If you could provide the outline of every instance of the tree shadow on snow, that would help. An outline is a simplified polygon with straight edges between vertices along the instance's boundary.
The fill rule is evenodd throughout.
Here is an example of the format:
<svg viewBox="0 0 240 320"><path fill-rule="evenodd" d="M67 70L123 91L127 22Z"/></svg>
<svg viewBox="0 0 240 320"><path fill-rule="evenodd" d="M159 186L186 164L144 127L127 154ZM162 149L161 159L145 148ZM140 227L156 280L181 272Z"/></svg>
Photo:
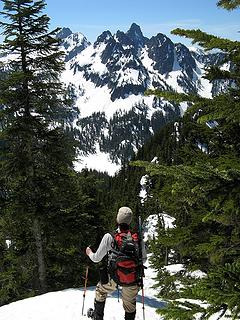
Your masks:
<svg viewBox="0 0 240 320"><path fill-rule="evenodd" d="M160 301L153 297L149 297L145 296L144 299L144 301L145 305L154 308L165 308L166 306L166 302ZM118 299L118 292L117 290L108 296ZM137 302L142 303L142 298L141 294L138 294L137 298ZM87 287L87 291L95 291L96 287L94 286L90 286L92 287ZM121 296L121 288L120 290L120 298ZM80 290L83 290L83 288L80 288Z"/></svg>
<svg viewBox="0 0 240 320"><path fill-rule="evenodd" d="M150 298L146 296L144 298L144 304L147 306L155 308L162 308L166 307L166 302L160 301L155 298L152 297ZM110 295L108 295L118 299L118 292L116 291ZM137 302L142 303L142 298L141 294L138 294L137 298ZM121 293L121 290L120 291ZM121 297L121 294L120 295Z"/></svg>

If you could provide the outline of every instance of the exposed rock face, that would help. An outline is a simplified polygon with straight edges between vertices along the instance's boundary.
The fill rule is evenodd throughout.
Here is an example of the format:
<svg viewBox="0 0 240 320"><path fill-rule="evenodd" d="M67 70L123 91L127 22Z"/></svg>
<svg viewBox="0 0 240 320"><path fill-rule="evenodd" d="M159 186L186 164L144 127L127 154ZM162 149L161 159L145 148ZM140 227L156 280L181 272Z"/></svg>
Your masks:
<svg viewBox="0 0 240 320"><path fill-rule="evenodd" d="M166 90L174 90L178 92L195 93L209 98L225 89L226 83L217 80L212 84L202 77L205 67L221 62L224 58L223 53L207 54L199 50L191 50L181 43L174 44L166 35L159 33L149 39L143 35L141 29L137 24L133 23L127 32L118 31L114 34L107 30L102 33L92 45L81 32L74 33L68 28L63 28L58 35L62 42L62 49L66 54L65 60L66 64L66 69L62 76L62 80L66 83L75 102L72 122L72 126L78 139L82 154L94 153L98 150L108 153L112 161L119 162L129 160L138 149L157 131L168 121L174 121L185 111L186 105L178 105L159 99L144 96L145 89L152 88ZM1 59L5 59L2 55Z"/></svg>

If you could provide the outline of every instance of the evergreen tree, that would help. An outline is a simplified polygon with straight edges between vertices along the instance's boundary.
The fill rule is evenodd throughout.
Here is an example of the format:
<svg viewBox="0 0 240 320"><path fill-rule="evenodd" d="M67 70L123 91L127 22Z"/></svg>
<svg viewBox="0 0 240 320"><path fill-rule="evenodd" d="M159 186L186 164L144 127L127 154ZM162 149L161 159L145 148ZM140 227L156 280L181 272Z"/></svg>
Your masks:
<svg viewBox="0 0 240 320"><path fill-rule="evenodd" d="M155 192L163 209L176 218L176 227L163 234L161 227L157 238L152 242L153 254L153 263L158 271L158 285L160 289L159 296L168 300L168 308L159 311L167 319L194 319L197 315L206 320L214 313L218 313L218 319L225 315L229 315L236 320L240 314L240 276L240 222L239 218L240 192L240 153L239 142L240 116L240 43L210 35L198 30L186 30L176 29L172 33L190 38L206 50L219 49L224 53L225 59L221 64L231 62L233 67L228 71L221 69L221 65L210 67L206 72L205 77L211 81L222 79L227 85L226 92L209 99L203 98L198 96L156 91L148 92L161 97L179 102L186 101L192 105L188 110L179 126L178 152L173 159L173 163L167 166L162 161L158 164L139 163L146 167L148 173L154 177L158 182L155 186ZM184 267L173 275L164 268L164 258L158 249L164 245L170 247L178 258L178 262ZM232 9L240 5L239 1L219 1L219 5ZM199 304L199 300L208 303L205 307ZM200 277L196 276L195 270L200 271Z"/></svg>
<svg viewBox="0 0 240 320"><path fill-rule="evenodd" d="M64 64L62 54L59 50L59 41L55 36L58 30L48 32L49 17L41 13L46 5L44 1L20 0L2 0L3 6L2 15L4 19L0 22L5 38L1 48L5 61L3 66L4 72L0 80L0 101L1 105L0 116L0 179L2 184L0 188L0 201L1 211L0 222L1 230L0 237L3 259L0 266L0 286L1 304L53 288L63 287L66 283L75 285L83 267L78 265L84 258L78 260L79 254L79 249L87 245L85 233L92 231L89 225L91 217L86 212L82 193L78 186L76 174L73 169L73 161L76 155L76 148L67 119L72 116L72 105L67 92L59 80Z"/></svg>

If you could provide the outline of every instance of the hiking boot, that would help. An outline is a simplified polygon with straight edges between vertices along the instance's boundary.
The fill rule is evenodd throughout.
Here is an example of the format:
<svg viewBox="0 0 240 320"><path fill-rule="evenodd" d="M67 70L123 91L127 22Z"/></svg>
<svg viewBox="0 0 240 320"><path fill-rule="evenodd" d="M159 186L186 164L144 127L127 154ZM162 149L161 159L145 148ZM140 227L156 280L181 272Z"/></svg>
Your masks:
<svg viewBox="0 0 240 320"><path fill-rule="evenodd" d="M132 313L125 312L125 320L134 320L135 319L136 311L135 311Z"/></svg>
<svg viewBox="0 0 240 320"><path fill-rule="evenodd" d="M89 308L87 311L87 317L93 319L94 317L94 309L93 308Z"/></svg>
<svg viewBox="0 0 240 320"><path fill-rule="evenodd" d="M94 305L94 312L93 319L96 320L103 320L104 313L105 301L101 302L95 300Z"/></svg>

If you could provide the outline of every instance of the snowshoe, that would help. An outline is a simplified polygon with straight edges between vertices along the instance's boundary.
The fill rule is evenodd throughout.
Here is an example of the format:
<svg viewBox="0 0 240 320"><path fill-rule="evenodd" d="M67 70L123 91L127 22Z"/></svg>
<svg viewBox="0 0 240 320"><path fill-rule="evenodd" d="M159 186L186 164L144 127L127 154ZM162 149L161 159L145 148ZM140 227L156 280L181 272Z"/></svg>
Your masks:
<svg viewBox="0 0 240 320"><path fill-rule="evenodd" d="M93 308L89 308L87 311L87 317L93 319L94 315L94 309Z"/></svg>

